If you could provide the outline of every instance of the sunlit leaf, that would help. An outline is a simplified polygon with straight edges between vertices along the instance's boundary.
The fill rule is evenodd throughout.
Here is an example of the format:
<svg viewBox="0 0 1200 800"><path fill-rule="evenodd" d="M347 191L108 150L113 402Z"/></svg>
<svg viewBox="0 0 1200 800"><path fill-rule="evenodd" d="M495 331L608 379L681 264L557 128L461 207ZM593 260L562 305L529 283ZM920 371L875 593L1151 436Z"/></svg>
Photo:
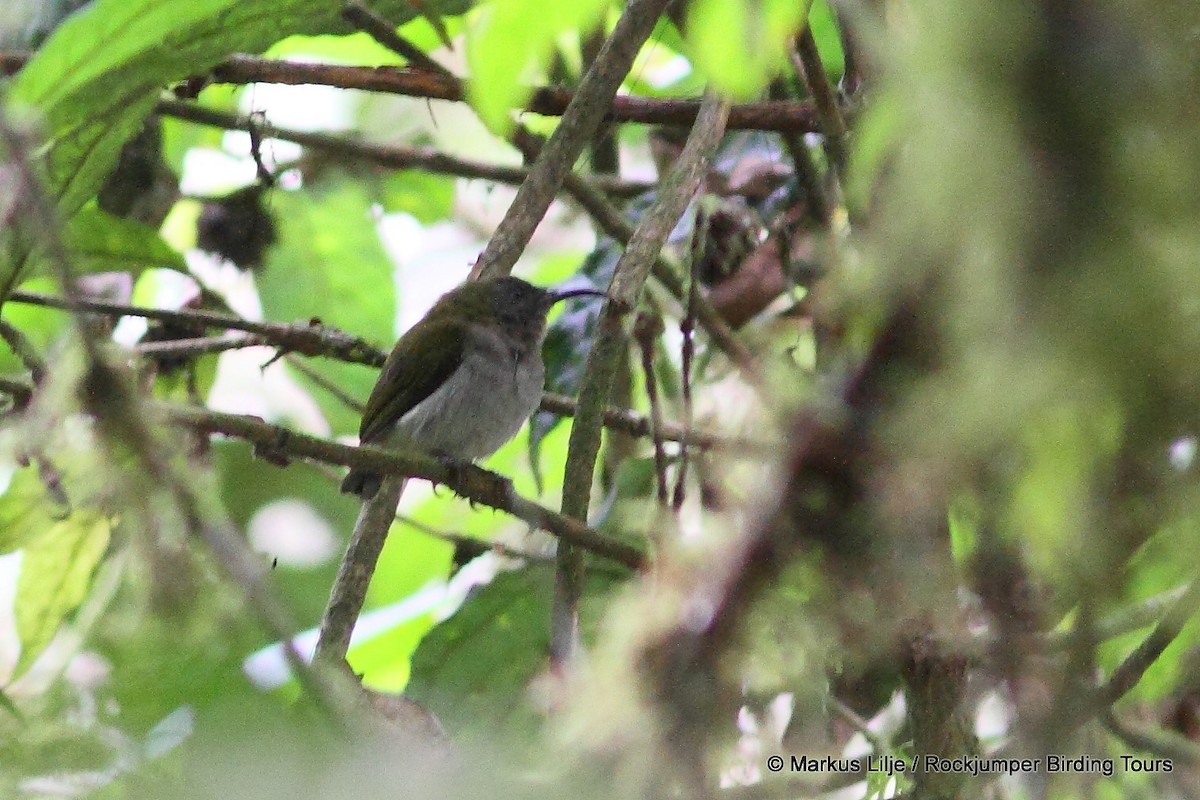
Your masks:
<svg viewBox="0 0 1200 800"><path fill-rule="evenodd" d="M519 107L528 96L530 84L526 82L531 74L541 73L550 58L556 39L566 31L587 31L597 25L610 0L579 0L563 3L546 3L539 0L495 0L481 8L468 41L468 55L472 76L469 91L471 101L486 124L494 131L507 131L511 124L508 115L511 109Z"/></svg>
<svg viewBox="0 0 1200 800"><path fill-rule="evenodd" d="M786 62L786 45L803 22L804 4L785 0L696 0L688 6L687 39L690 45L689 54L692 60L709 78L716 87L737 98L749 98L760 92Z"/></svg>
<svg viewBox="0 0 1200 800"><path fill-rule="evenodd" d="M499 574L491 583L475 592L455 615L433 629L423 640L413 657L411 679L406 693L435 713L452 732L486 735L504 732L518 735L536 718L537 710L528 694L532 680L547 668L553 571L540 565ZM597 620L602 600L614 582L610 576L589 571L580 620L586 634Z"/></svg>
<svg viewBox="0 0 1200 800"><path fill-rule="evenodd" d="M288 322L317 318L389 349L394 340L395 298L392 265L377 235L371 200L366 186L336 175L301 192L272 192L267 202L279 223L279 243L268 252L266 264L257 281L267 317ZM377 379L377 371L365 366L324 360L309 360L310 367L352 397L364 403ZM309 387L337 434L358 433L360 412L347 406L324 389L299 376Z"/></svg>
<svg viewBox="0 0 1200 800"><path fill-rule="evenodd" d="M29 665L50 641L65 618L77 608L87 594L92 574L107 548L111 532L111 521L103 512L93 509L78 509L66 518L42 530L24 546L15 607L18 634L23 645L17 672Z"/></svg>

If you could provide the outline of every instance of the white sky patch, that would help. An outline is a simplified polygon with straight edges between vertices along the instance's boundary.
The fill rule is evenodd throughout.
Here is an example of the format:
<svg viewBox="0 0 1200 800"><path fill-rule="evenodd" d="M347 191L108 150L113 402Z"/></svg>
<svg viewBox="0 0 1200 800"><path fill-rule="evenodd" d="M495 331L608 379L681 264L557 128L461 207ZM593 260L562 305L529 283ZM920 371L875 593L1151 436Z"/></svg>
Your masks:
<svg viewBox="0 0 1200 800"><path fill-rule="evenodd" d="M285 499L272 502L260 508L250 520L247 527L248 536L253 549L279 561L283 565L299 568L311 568L328 562L337 550L337 541L331 526L310 504L298 499Z"/></svg>

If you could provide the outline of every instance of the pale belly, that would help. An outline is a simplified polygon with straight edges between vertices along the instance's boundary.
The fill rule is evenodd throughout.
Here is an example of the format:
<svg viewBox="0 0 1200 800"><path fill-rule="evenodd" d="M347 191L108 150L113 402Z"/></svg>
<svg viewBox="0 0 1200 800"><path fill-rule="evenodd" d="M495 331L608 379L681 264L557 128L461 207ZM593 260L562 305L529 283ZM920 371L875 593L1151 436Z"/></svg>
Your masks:
<svg viewBox="0 0 1200 800"><path fill-rule="evenodd" d="M463 460L474 460L491 454L514 437L539 404L544 380L544 369L539 348L535 348L519 361L508 346L488 341L469 355L446 383L404 416L386 440L394 445L413 444L423 449Z"/></svg>

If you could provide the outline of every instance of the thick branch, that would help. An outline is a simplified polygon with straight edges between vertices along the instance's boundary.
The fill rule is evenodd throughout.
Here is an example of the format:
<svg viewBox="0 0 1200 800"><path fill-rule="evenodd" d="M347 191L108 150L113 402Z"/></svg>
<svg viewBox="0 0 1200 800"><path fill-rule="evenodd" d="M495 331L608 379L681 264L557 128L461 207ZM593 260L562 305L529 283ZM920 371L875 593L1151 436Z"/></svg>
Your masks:
<svg viewBox="0 0 1200 800"><path fill-rule="evenodd" d="M698 188L723 133L729 105L712 94L704 100L704 106L680 156L666 179L654 205L643 217L616 266L613 278L597 327L597 336L587 359L577 412L570 437L562 505L563 514L582 520L587 516L596 458L599 451L601 423L618 362L626 346L623 319L634 307L660 250ZM573 653L577 639L577 606L583 583L583 566L578 554L559 544L552 626L551 660L563 665Z"/></svg>
<svg viewBox="0 0 1200 800"><path fill-rule="evenodd" d="M212 76L219 82L240 84L258 82L296 85L315 84L451 101L463 101L466 97L457 82L427 71L392 67L364 67L294 62L237 55L215 68ZM614 91L600 99L600 116L607 121L682 126L693 125L700 108L700 101L665 98L650 98L625 95L613 97ZM742 104L731 108L729 129L808 132L817 131L815 108L809 103L772 101ZM548 116L565 116L571 102L586 89L582 82L576 93L557 87L536 87L525 107L526 111ZM590 93L583 96L588 104L597 101ZM617 77L618 85L628 71L626 66ZM654 6L666 5L659 0Z"/></svg>

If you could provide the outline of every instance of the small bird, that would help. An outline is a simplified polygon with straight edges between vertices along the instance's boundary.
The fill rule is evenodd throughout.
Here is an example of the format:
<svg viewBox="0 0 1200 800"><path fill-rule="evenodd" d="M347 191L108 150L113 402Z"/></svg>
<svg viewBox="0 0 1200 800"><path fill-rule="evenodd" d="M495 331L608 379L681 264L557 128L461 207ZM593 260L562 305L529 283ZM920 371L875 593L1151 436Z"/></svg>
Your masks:
<svg viewBox="0 0 1200 800"><path fill-rule="evenodd" d="M442 296L424 317L400 338L388 357L365 408L360 428L360 443L397 447L412 446L449 458L470 461L490 455L514 437L539 404L545 376L541 348L546 332L547 313L555 303L572 297L605 294L591 289L549 291L512 276L468 282ZM353 468L342 482L341 490L370 500L380 489L381 475Z"/></svg>

